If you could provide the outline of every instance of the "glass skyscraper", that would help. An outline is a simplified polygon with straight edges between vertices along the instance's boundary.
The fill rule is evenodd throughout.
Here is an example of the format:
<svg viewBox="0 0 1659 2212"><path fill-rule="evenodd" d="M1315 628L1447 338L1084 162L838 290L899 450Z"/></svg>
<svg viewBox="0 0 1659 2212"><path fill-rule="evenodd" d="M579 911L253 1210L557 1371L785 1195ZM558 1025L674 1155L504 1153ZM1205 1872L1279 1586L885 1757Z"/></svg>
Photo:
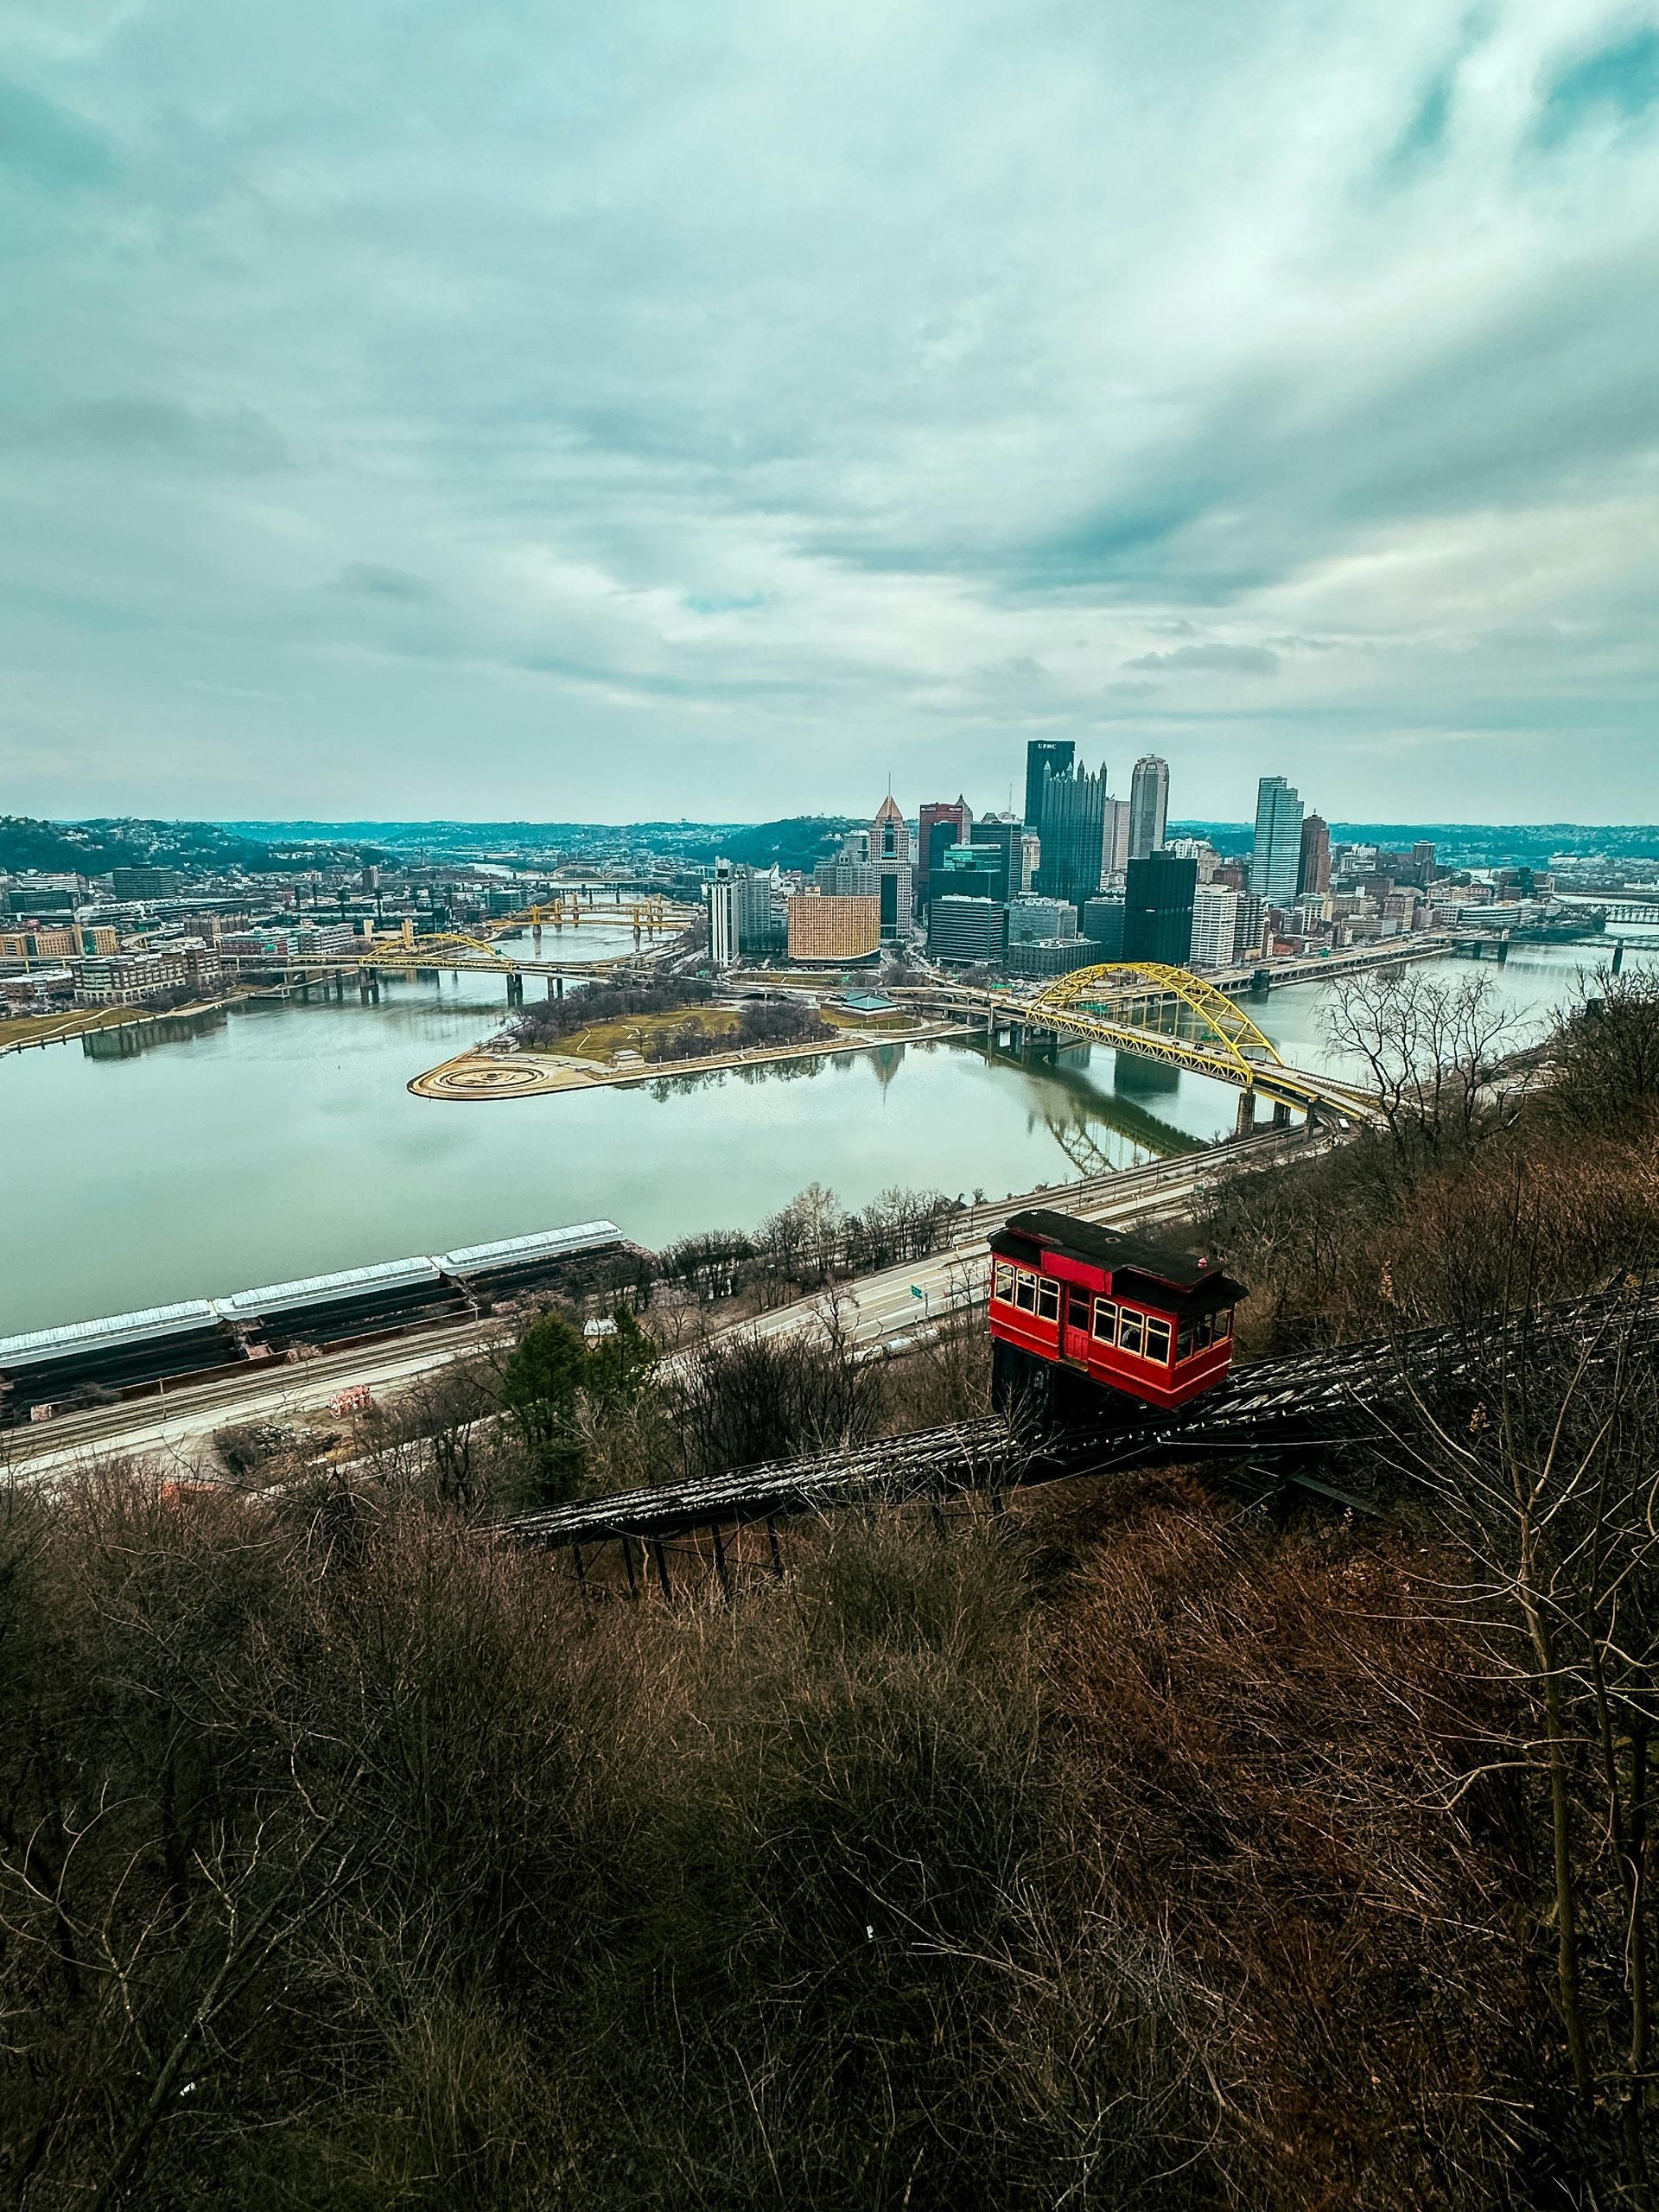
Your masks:
<svg viewBox="0 0 1659 2212"><path fill-rule="evenodd" d="M1071 741L1028 741L1024 821L1027 826L1041 833L1044 782L1047 775L1068 775L1071 771L1075 758L1075 743Z"/></svg>
<svg viewBox="0 0 1659 2212"><path fill-rule="evenodd" d="M1303 809L1299 792L1281 775L1259 779L1251 882L1252 892L1271 906L1288 907L1295 898L1300 866Z"/></svg>
<svg viewBox="0 0 1659 2212"><path fill-rule="evenodd" d="M1129 805L1128 860L1143 859L1163 846L1166 839L1169 774L1167 763L1160 756L1144 756L1136 762L1132 777Z"/></svg>
<svg viewBox="0 0 1659 2212"><path fill-rule="evenodd" d="M1048 774L1044 784L1040 829L1041 855L1037 888L1042 895L1063 899L1076 906L1099 893L1108 867L1107 843L1109 831L1117 828L1117 818L1107 787L1104 765L1092 774L1080 767L1059 775Z"/></svg>

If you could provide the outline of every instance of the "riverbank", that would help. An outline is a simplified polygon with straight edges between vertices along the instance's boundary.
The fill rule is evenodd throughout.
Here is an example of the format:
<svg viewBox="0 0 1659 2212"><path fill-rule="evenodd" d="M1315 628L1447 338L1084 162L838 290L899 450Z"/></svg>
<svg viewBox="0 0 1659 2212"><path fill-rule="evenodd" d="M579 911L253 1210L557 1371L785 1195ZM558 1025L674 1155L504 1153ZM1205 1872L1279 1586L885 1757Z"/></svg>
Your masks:
<svg viewBox="0 0 1659 2212"><path fill-rule="evenodd" d="M410 1080L405 1088L416 1097L449 1103L473 1103L647 1084L664 1079L868 1051L887 1045L929 1042L970 1036L970 1027L961 1023L937 1022L803 1044L741 1048L668 1062L609 1065L572 1054L497 1052L474 1047Z"/></svg>
<svg viewBox="0 0 1659 2212"><path fill-rule="evenodd" d="M187 1018L219 1010L249 993L238 991L225 997L196 1001L161 1011L142 1006L81 1007L60 1014L0 1019L0 1055L62 1042L98 1031Z"/></svg>

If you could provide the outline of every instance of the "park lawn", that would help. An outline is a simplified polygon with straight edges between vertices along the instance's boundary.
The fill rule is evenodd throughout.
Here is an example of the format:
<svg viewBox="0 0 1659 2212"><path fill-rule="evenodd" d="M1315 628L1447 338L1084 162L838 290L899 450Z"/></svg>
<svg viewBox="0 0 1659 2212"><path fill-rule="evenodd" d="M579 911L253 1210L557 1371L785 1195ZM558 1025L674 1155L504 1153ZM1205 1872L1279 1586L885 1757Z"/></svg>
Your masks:
<svg viewBox="0 0 1659 2212"><path fill-rule="evenodd" d="M735 1035L739 1017L734 1009L702 1007L623 1017L590 1026L549 1046L547 1051L607 1064L619 1049L643 1051L645 1038L691 1025L710 1039L711 1047Z"/></svg>
<svg viewBox="0 0 1659 2212"><path fill-rule="evenodd" d="M41 1016L0 1017L0 1047L63 1036L71 1036L143 1018L142 1008L112 1006L75 1009L60 1014Z"/></svg>

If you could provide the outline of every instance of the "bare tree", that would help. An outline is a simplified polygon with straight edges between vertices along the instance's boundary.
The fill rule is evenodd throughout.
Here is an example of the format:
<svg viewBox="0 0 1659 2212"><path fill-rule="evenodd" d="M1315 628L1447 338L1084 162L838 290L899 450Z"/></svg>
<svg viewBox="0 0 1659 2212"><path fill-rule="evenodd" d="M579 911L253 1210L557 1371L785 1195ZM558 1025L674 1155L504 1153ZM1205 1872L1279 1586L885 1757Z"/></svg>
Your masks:
<svg viewBox="0 0 1659 2212"><path fill-rule="evenodd" d="M1616 2178L1627 2201L1650 2208L1656 2139L1652 1745L1659 1721L1659 1467L1651 1446L1659 1421L1659 1379L1651 1349L1652 1308L1642 1294L1616 1296L1573 1348L1541 1341L1527 1321L1464 1345L1465 1381L1430 1412L1424 1394L1416 1398L1427 1442L1419 1453L1446 1529L1474 1564L1454 1603L1478 1624L1497 1670L1513 1682L1518 1705L1512 1735L1494 1745L1487 1772L1510 1771L1535 1787L1541 1840L1535 1942L1553 1955L1553 1988L1569 2068L1583 2170Z"/></svg>
<svg viewBox="0 0 1659 2212"><path fill-rule="evenodd" d="M1469 1148L1479 1135L1509 1124L1514 1112L1489 1112L1493 1069L1520 1034L1520 1023L1501 1005L1488 977L1471 975L1452 984L1413 968L1344 978L1332 985L1322 1018L1327 1040L1337 1050L1364 1063L1396 1150L1404 1157L1439 1159Z"/></svg>

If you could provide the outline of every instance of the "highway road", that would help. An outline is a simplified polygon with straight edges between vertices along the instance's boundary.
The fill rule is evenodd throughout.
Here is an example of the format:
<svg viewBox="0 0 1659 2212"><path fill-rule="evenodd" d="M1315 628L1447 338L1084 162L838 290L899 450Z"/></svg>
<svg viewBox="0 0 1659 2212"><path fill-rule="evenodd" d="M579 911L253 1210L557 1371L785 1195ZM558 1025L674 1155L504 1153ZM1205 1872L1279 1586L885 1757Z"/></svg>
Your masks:
<svg viewBox="0 0 1659 2212"><path fill-rule="evenodd" d="M50 1424L0 1432L0 1465L35 1479L70 1471L96 1458L137 1457L164 1461L182 1475L218 1471L211 1452L214 1431L245 1422L295 1423L323 1412L334 1395L349 1387L391 1391L477 1350L499 1335L499 1320L467 1320L379 1344L346 1349L295 1363L264 1364L213 1381L111 1407L60 1416ZM950 1249L835 1287L842 1319L861 1345L894 1344L984 1294L988 1233L1011 1212L1030 1206L1052 1206L1093 1221L1125 1224L1182 1214L1200 1186L1240 1160L1333 1141L1326 1134L1309 1139L1300 1125L1144 1166L1036 1191L973 1209L963 1217ZM824 1293L730 1325L772 1335L823 1326Z"/></svg>

